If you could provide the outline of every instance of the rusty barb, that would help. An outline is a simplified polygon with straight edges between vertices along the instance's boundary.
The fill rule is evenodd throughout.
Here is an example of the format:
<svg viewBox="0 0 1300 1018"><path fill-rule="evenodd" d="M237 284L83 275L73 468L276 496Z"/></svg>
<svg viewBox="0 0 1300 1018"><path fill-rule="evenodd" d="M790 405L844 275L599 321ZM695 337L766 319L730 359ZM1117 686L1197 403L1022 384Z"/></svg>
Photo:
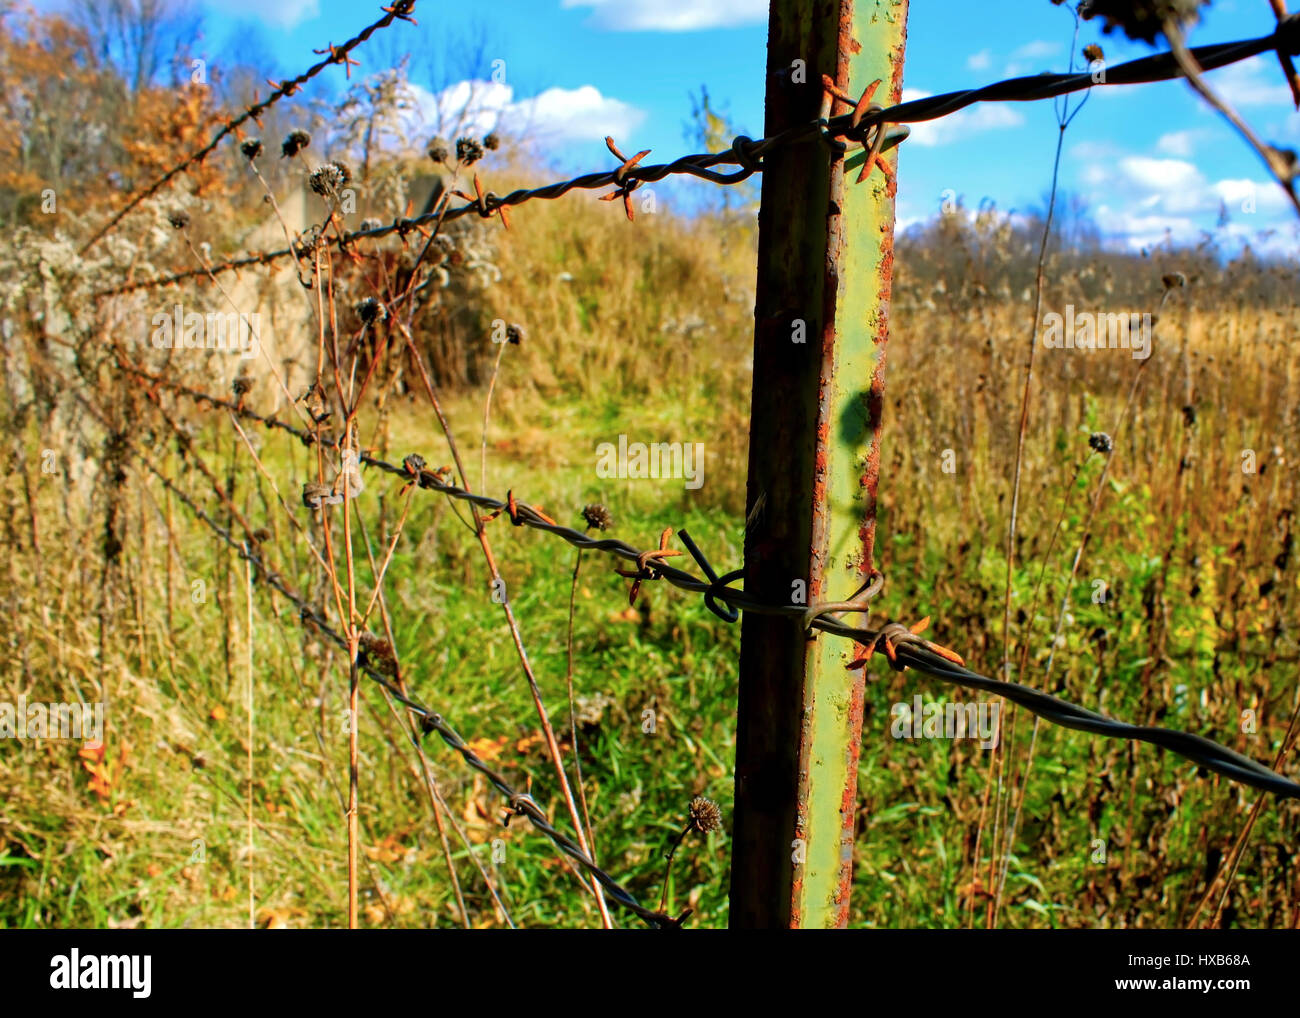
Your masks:
<svg viewBox="0 0 1300 1018"><path fill-rule="evenodd" d="M899 659L897 651L898 646L908 644L920 647L959 666L964 666L964 659L951 650L924 639L918 635L928 629L931 619L929 615L910 627L897 622L891 622L882 627L876 640L867 646L863 656L850 663L847 667L852 670L864 668L878 647L883 646L890 664L898 671L903 671L907 665Z"/></svg>
<svg viewBox="0 0 1300 1018"><path fill-rule="evenodd" d="M865 667L877 647L882 647L895 670L909 669L956 686L983 690L1017 704L1053 724L1106 737L1138 741L1164 748L1231 780L1287 798L1300 799L1300 785L1261 764L1207 738L1176 729L1128 724L1027 686L984 676L965 667L958 655L919 636L929 624L929 617L910 627L891 621L877 628L853 627L832 615L839 611L860 611L873 594L874 574L845 608L833 604L812 606L811 628L852 640L868 649L863 658L848 667ZM423 469L421 456L408 456L403 465L395 465L363 453L359 458L362 464L484 510L510 512L512 521L559 537L574 547L604 552L637 564L637 570L619 572L635 580L662 579L681 590L702 595L716 615L725 617L715 603L722 602L732 609L804 621L811 610L797 605L766 602L730 585L744 577L743 569L718 576L684 531L680 536L705 573L704 579L666 563L665 559L681 554L666 547L673 530L664 530L658 549L642 550L615 539L594 539L587 533L559 525L544 514L511 496L507 502L464 490L444 480L445 473ZM296 436L302 442L338 446L338 438L316 436L287 423L146 372L119 360L121 370L152 384ZM479 761L438 729L440 735L474 767L490 775Z"/></svg>
<svg viewBox="0 0 1300 1018"><path fill-rule="evenodd" d="M632 222L635 218L631 202L631 194L642 182L638 180L627 180L628 173L652 150L642 150L631 158L625 157L616 145L611 136L605 136L605 142L609 151L623 163L614 173L614 180L619 186L614 192L601 196L601 201L610 201L622 198L627 219Z"/></svg>
<svg viewBox="0 0 1300 1018"><path fill-rule="evenodd" d="M814 624L818 618L834 613L851 612L859 612L869 616L870 602L882 589L884 581L883 573L874 569L862 586L847 600L835 602L824 602L813 604L803 614L803 628L809 637L815 635L813 631Z"/></svg>
<svg viewBox="0 0 1300 1018"><path fill-rule="evenodd" d="M905 666L897 658L897 645L908 643L918 646L959 666L964 666L964 659L952 650L921 638L919 634L927 629L931 620L929 616L910 627L894 622L888 623L881 628L876 638L865 646L864 654L846 666L852 670L864 668L876 650L883 645L891 665L901 672ZM803 626L809 638L815 637L814 624L823 617L844 612L859 612L869 617L871 601L883 588L884 576L879 570L873 570L865 583L850 599L844 601L816 603L804 611Z"/></svg>
<svg viewBox="0 0 1300 1018"><path fill-rule="evenodd" d="M878 157L907 138L906 124L938 119L980 102L1035 102L1089 89L1175 80L1184 76L1176 60L1165 52L1108 68L1104 81L1096 82L1090 72L1043 74L1004 80L986 86L922 98L886 108L874 103L872 86L856 99L836 86L824 90L823 116L759 141L739 135L726 151L685 155L668 164L641 165L645 152L628 159L610 141L606 142L621 164L616 170L592 173L531 189L518 189L504 196L480 192L473 196L459 195L466 204L451 209L443 207L415 218L401 217L383 226L344 233L332 240L341 250L361 239L377 240L393 234L403 236L424 226L450 222L470 213L485 217L506 209L533 200L555 200L576 189L617 188L604 199L623 198L625 213L631 218L630 192L640 185L675 175L689 175L722 185L740 183L762 170L765 154L819 138L841 153L853 142L862 143L868 152L858 178L862 180L878 165L886 175L890 171ZM1275 33L1253 39L1197 47L1189 51L1201 69L1211 71L1270 51L1289 56L1300 52L1300 16L1292 15L1279 22ZM216 264L95 291L91 296L101 298L179 283L279 261L295 253L288 247L255 253ZM139 194L82 248L83 254L138 204L213 150L220 140L282 96L288 86L303 81L338 60L331 57L291 82L285 82L271 97L234 120L204 148ZM347 52L374 31L409 12L415 4L410 0L384 10L394 11L336 50ZM831 116L836 100L851 106L850 113ZM739 167L730 173L715 168L725 164Z"/></svg>
<svg viewBox="0 0 1300 1018"><path fill-rule="evenodd" d="M681 556L681 552L668 549L668 543L673 534L672 528L665 528L661 535L658 549L639 552L636 559L637 569L633 571L614 569L619 575L633 579L629 594L629 605L634 606L643 581L651 581L659 579L662 575L651 563L658 564L667 558Z"/></svg>
<svg viewBox="0 0 1300 1018"><path fill-rule="evenodd" d="M884 107L872 100L877 89L882 83L881 79L875 79L855 102L848 93L838 87L828 75L822 75L824 95L821 118L829 125L835 100L853 107L849 117L850 130L842 136L861 143L867 154L856 181L860 183L868 177L872 169L878 165L886 178L893 179L893 172L887 163L878 161L881 154L898 145L910 135L910 129L905 124L893 128L883 117ZM826 127L821 135L835 151L842 153L847 149L847 144L831 138ZM862 120L868 114L875 114L879 117L873 125L862 126Z"/></svg>
<svg viewBox="0 0 1300 1018"><path fill-rule="evenodd" d="M484 219L491 218L494 214L498 215L504 228L509 229L509 221L507 207L503 204L489 204L498 197L491 192L485 192L479 175L476 173L473 178L475 195L471 196L459 190L452 190L450 194L472 203L465 208L472 208Z"/></svg>

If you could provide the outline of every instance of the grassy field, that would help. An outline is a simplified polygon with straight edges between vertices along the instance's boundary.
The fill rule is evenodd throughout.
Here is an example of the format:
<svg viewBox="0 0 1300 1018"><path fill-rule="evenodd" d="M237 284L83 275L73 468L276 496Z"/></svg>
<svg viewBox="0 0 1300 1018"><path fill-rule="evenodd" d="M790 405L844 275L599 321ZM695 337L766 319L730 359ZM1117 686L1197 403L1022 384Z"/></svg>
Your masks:
<svg viewBox="0 0 1300 1018"><path fill-rule="evenodd" d="M76 366L49 349L27 412L7 415L5 699L107 701L103 754L66 742L8 742L0 752L0 926L329 926L347 916L348 658L302 626L292 603L247 583L243 564L141 465L146 456L223 522L229 515L197 463L217 477L294 589L336 618L328 583L307 545L322 546L321 520L298 497L316 470L315 453L278 432L252 430L257 463L224 415L163 394L171 421L193 433L187 457L157 407L102 368L85 401L115 420L120 441L59 390ZM1168 294L1147 367L1124 352L1038 351L1011 602L1012 677L1131 721L1188 728L1271 764L1297 703L1297 564L1293 552L1300 418L1292 304L1234 303L1222 288L1191 279ZM615 519L611 535L648 549L665 527L688 528L720 570L742 562L754 237L738 222L650 215L630 226L604 204L530 205L494 243L502 278L474 296L477 319L523 323L525 342L505 348L487 430L486 493L516 496L577 527L584 504L603 502ZM852 922L859 926L1161 927L1187 924L1256 797L1167 753L1047 727L1007 709L999 752L966 741L893 739L893 703L972 697L880 663L870 672L863 740ZM658 902L667 850L698 794L723 805L724 832L685 840L674 863L667 901L702 926L725 926L739 632L664 583L647 583L634 607L611 559L583 554L570 616L576 550L499 517L487 530L572 778L566 640L572 623L579 760L597 859L645 902ZM932 633L986 675L1001 667L1007 519L1031 308L1020 290L969 292L930 282L903 256L896 292L888 367L879 563L888 579L878 610L904 622L932 614ZM424 742L465 907L460 911L420 762L396 705L364 683L359 732L362 921L369 926L503 925L475 859L518 926L598 926L598 910L548 844L519 820L503 828L500 796L432 737ZM491 762L563 824L566 813L532 702L473 532L444 499L369 470L351 529L360 603L408 508L383 589L406 682ZM1250 927L1288 925L1300 899L1294 855L1300 808L1269 800L1244 852L1220 921ZM415 386L362 408L362 442L393 462L418 451L435 467L451 460L436 419ZM1138 295L1118 310L1155 311L1180 256L1166 252L1106 277L1053 263L1045 307L1105 302L1116 286ZM704 485L598 478L595 447L619 438L705 443ZM446 395L447 414L477 489L486 391L478 384ZM1013 816L1023 786L1021 820L1008 857L994 850L994 816ZM203 363L172 365L202 390L227 388ZM270 409L274 388L256 372L248 406ZM989 875L1006 866L1006 889L993 916ZM1110 460L1089 447L1095 432L1112 435ZM355 278L338 290L341 308L363 295ZM337 555L344 539L339 510L328 513Z"/></svg>

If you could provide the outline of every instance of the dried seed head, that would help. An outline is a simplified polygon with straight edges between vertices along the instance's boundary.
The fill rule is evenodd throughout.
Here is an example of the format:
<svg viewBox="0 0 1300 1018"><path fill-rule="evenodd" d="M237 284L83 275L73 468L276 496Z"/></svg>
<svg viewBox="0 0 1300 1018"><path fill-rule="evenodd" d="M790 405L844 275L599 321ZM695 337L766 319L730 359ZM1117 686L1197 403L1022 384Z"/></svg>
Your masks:
<svg viewBox="0 0 1300 1018"><path fill-rule="evenodd" d="M359 646L362 658L361 663L366 664L383 674L391 676L396 674L397 668L396 658L392 646L387 640L383 639L365 630L359 636Z"/></svg>
<svg viewBox="0 0 1300 1018"><path fill-rule="evenodd" d="M1095 43L1085 46L1082 52L1084 57L1089 63L1104 60L1104 52L1101 46Z"/></svg>
<svg viewBox="0 0 1300 1018"><path fill-rule="evenodd" d="M231 388L233 393L236 397L240 397L248 393L251 389L253 384L251 379L244 375L240 375L233 380Z"/></svg>
<svg viewBox="0 0 1300 1018"><path fill-rule="evenodd" d="M473 138L463 136L456 141L456 154L459 161L465 165L471 165L484 157L484 150L481 144Z"/></svg>
<svg viewBox="0 0 1300 1018"><path fill-rule="evenodd" d="M583 518L588 528L603 531L610 529L613 524L613 518L611 513L603 504L593 503L584 507L582 511Z"/></svg>
<svg viewBox="0 0 1300 1018"><path fill-rule="evenodd" d="M1102 432L1092 433L1089 439L1089 445L1093 450L1103 454L1108 454L1112 452L1113 448L1113 439L1106 433Z"/></svg>
<svg viewBox="0 0 1300 1018"><path fill-rule="evenodd" d="M173 228L180 230L187 228L190 224L190 218L189 214L182 210L175 210L168 214L168 221Z"/></svg>
<svg viewBox="0 0 1300 1018"><path fill-rule="evenodd" d="M1200 8L1208 5L1209 0L1083 0L1078 11L1085 20L1100 17L1105 20L1104 31L1108 34L1117 27L1122 28L1129 38L1154 44L1158 35L1162 33L1167 21L1171 21L1180 27L1193 23L1198 19Z"/></svg>
<svg viewBox="0 0 1300 1018"><path fill-rule="evenodd" d="M259 157L263 152L263 145L260 139L256 138L251 138L243 141L240 146L240 150L243 156L250 161Z"/></svg>
<svg viewBox="0 0 1300 1018"><path fill-rule="evenodd" d="M689 808L690 822L692 829L705 834L722 829L722 815L721 810L717 803L698 795L690 801Z"/></svg>
<svg viewBox="0 0 1300 1018"><path fill-rule="evenodd" d="M427 149L427 153L433 162L440 164L445 163L450 159L450 149L448 144L443 138L435 138L430 143Z"/></svg>
<svg viewBox="0 0 1300 1018"><path fill-rule="evenodd" d="M513 345L520 345L525 337L526 333L522 326L516 323L509 323L506 328L506 336L507 342Z"/></svg>
<svg viewBox="0 0 1300 1018"><path fill-rule="evenodd" d="M326 163L313 170L309 177L309 185L314 192L323 197L327 197L338 192L343 186L345 182L343 173L338 165L334 163Z"/></svg>
<svg viewBox="0 0 1300 1018"><path fill-rule="evenodd" d="M282 157L292 157L310 145L311 139L309 133L301 129L295 129L286 136L282 143Z"/></svg>
<svg viewBox="0 0 1300 1018"><path fill-rule="evenodd" d="M498 149L500 145L500 140L498 135L494 132L488 134L483 138L482 143L487 150L494 151Z"/></svg>
<svg viewBox="0 0 1300 1018"><path fill-rule="evenodd" d="M1166 290L1183 287L1187 286L1187 280L1184 274L1176 272L1162 276L1162 283Z"/></svg>
<svg viewBox="0 0 1300 1018"><path fill-rule="evenodd" d="M378 321L383 322L387 317L387 308L374 297L367 297L356 305L355 311L362 322L369 325Z"/></svg>

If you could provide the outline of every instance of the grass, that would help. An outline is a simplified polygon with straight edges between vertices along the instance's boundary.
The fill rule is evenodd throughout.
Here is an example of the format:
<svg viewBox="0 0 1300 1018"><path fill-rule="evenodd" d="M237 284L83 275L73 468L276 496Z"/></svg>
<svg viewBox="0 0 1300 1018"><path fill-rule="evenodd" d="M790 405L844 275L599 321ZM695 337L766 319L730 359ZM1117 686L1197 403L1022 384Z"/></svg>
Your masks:
<svg viewBox="0 0 1300 1018"><path fill-rule="evenodd" d="M108 700L104 781L97 793L76 744L6 742L0 754L0 926L331 926L346 917L347 659L306 630L284 598L253 591L251 633L242 565L128 456L124 484L106 478L104 434L57 402L51 412L7 419L14 459L2 482L7 555L5 698ZM1093 523L1047 689L1131 721L1187 727L1271 763L1297 699L1297 566L1293 552L1300 381L1287 345L1296 309L1215 301L1194 286L1170 303ZM651 548L663 527L688 528L720 572L742 561L753 239L743 233L719 255L717 223L648 216L631 228L598 203L532 204L495 243L503 279L478 298L480 316L525 323L525 344L507 349L493 403L487 491L510 491L573 526L584 503L602 501L614 513L616 537ZM987 675L998 669L1008 480L1018 414L1015 386L1028 307L1010 297L933 293L904 258L895 300L887 384L880 559L888 580L878 611L905 622L933 614L933 633ZM598 860L646 903L658 902L664 858L695 794L720 801L729 827L739 634L686 594L649 582L634 609L610 558L584 554L574 622L582 768ZM1173 926L1187 922L1255 797L1163 751L1042 727L999 922L1010 927ZM863 737L852 924L881 927L980 925L990 837L972 859L990 755L969 741L892 739L892 704L966 696L918 676L872 665ZM408 684L563 827L564 808L476 540L442 498L417 490L385 587ZM1027 684L1042 685L1062 594L1103 464L1087 440L1116 422L1137 363L1126 355L1042 351L1028 445L1012 606L1012 660L1028 644ZM460 920L416 760L392 705L365 683L359 732L362 924L449 927ZM548 844L521 821L502 827L500 796L433 738L425 742L439 789L471 846L449 835L472 926L501 925L469 852L489 871L518 926L592 927L600 916ZM567 747L566 636L574 548L500 518L488 528L550 714ZM223 480L293 586L330 611L324 578L223 416L177 403L174 413L197 428L192 448ZM1285 926L1296 908L1296 804L1267 802L1221 917L1227 925ZM601 480L594 471L596 445L625 433L634 440L706 443L705 483ZM729 845L724 833L687 839L675 861L668 909L693 908L692 924L726 925ZM224 510L147 403L106 381L92 395L119 411L130 440L223 520ZM451 460L425 404L399 395L365 414L364 439L391 460L420 451L433 467ZM259 455L300 523L320 535L297 496L315 461L290 438L258 429ZM369 471L357 508L379 557L403 509L398 481ZM483 393L472 389L448 396L447 412L476 487ZM252 653L254 851L247 850L249 645ZM1086 281L1053 273L1046 308L1072 301ZM353 528L362 604L371 591L365 543ZM1013 776L1024 756L1030 723L1022 717L1007 759ZM124 543L118 566L104 569L106 530ZM194 365L195 384L215 392L224 380ZM267 406L272 387L260 377L249 400ZM45 449L56 451L57 471L41 471ZM1151 264L1155 296L1167 264Z"/></svg>

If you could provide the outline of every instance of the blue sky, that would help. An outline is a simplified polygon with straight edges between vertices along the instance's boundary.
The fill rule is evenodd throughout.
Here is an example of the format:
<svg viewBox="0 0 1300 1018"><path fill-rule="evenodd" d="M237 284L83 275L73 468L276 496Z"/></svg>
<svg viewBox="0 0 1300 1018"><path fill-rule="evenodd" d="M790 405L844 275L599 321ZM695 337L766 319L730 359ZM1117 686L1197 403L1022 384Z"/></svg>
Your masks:
<svg viewBox="0 0 1300 1018"><path fill-rule="evenodd" d="M702 85L745 134L761 134L767 0L498 0L490 5L419 0L420 30L398 24L382 33L410 33L418 43L432 27L450 37L477 29L485 40L484 65L466 76L490 80L495 59L506 80L486 91L489 119L502 109L532 117L564 170L604 168L612 161L599 139L611 133L626 151L652 148L648 162L666 161L687 151L682 129L689 111L688 92ZM1117 246L1158 242L1169 228L1180 239L1196 239L1199 229L1213 227L1226 200L1235 236L1278 252L1294 253L1300 243L1297 221L1252 151L1182 83L1175 82L1130 88L1098 88L1067 134L1061 186L1085 199L1106 236ZM971 209L987 197L1006 211L1040 206L1048 187L1056 128L1050 103L985 105L916 131L901 149L899 220L905 226L935 214L945 191L957 192ZM1047 0L1011 0L985 5L956 0L912 0L904 81L906 97L970 87L1008 76L1067 69L1073 19ZM217 59L244 44L268 55L282 76L301 70L325 42L342 42L377 15L378 3L341 0L204 0L206 29L202 47ZM1300 123L1274 57L1212 73L1211 80L1268 141L1300 148ZM1216 0L1190 38L1196 44L1266 34L1274 25L1267 0ZM1078 43L1100 42L1112 63L1151 52L1086 21ZM376 71L379 54L368 44L359 51L365 73ZM330 69L324 89L341 87L343 72ZM431 92L446 82L421 81L418 66L412 80Z"/></svg>

